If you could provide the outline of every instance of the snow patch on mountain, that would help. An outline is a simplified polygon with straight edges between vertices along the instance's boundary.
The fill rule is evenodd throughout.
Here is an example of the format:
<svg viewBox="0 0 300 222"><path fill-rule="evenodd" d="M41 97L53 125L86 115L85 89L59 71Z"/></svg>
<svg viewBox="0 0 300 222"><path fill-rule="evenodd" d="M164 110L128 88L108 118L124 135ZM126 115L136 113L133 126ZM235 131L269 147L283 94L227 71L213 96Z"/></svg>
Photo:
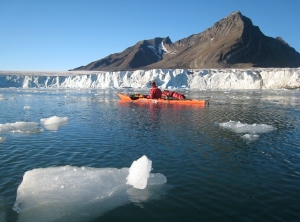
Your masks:
<svg viewBox="0 0 300 222"><path fill-rule="evenodd" d="M158 48L158 50L156 50L155 46L151 45L146 46L151 49L158 58L158 61L162 60L162 53L161 48Z"/></svg>
<svg viewBox="0 0 300 222"><path fill-rule="evenodd" d="M175 53L174 49L173 51L168 51L168 50L164 45L162 41L161 43L161 47L165 54L175 54Z"/></svg>

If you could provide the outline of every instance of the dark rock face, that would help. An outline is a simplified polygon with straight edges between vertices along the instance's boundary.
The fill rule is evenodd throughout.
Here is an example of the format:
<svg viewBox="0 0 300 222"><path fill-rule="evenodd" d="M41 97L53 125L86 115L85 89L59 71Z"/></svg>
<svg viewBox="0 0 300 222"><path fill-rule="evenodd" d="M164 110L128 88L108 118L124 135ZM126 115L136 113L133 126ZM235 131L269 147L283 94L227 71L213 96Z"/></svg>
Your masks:
<svg viewBox="0 0 300 222"><path fill-rule="evenodd" d="M268 37L263 34L258 27L253 25L251 20L243 15L239 12L235 12L216 23L210 28L201 33L189 36L174 43L172 43L169 37L141 41L120 53L112 54L104 58L84 66L79 67L73 70L93 70L112 71L146 69L178 69L183 68L187 69L210 68L232 68L269 67L276 67L280 68L287 67L300 67L300 54L279 37L275 38Z"/></svg>

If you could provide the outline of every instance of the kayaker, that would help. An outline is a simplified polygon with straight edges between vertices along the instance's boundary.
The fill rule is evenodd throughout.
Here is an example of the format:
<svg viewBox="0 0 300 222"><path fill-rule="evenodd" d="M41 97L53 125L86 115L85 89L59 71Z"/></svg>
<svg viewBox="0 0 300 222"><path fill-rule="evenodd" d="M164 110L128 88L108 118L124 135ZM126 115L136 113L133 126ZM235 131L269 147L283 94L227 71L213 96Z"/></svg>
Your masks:
<svg viewBox="0 0 300 222"><path fill-rule="evenodd" d="M162 91L157 87L155 82L153 80L150 84L152 88L151 89L149 93L149 95L145 95L144 98L151 99L156 99L161 98L162 94Z"/></svg>

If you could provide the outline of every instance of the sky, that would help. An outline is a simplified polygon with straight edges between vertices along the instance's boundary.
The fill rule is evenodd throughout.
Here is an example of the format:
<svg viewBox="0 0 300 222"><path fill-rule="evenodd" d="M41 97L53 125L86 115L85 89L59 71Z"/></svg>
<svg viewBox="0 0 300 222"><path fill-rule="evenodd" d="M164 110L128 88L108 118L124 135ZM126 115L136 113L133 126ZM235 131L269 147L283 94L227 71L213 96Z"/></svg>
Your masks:
<svg viewBox="0 0 300 222"><path fill-rule="evenodd" d="M300 53L300 0L216 0L212 1L204 0L186 0L182 1L166 0L154 0L150 1L134 0L53 0L46 1L40 0L0 0L0 70L25 71L66 71L103 58L111 54L120 52L142 40L151 39L157 37L169 37L174 42L191 35L200 33L212 26L218 21L235 11L239 11L245 16L251 19L254 25L259 27L262 32L267 36L275 38L279 36L298 52Z"/></svg>

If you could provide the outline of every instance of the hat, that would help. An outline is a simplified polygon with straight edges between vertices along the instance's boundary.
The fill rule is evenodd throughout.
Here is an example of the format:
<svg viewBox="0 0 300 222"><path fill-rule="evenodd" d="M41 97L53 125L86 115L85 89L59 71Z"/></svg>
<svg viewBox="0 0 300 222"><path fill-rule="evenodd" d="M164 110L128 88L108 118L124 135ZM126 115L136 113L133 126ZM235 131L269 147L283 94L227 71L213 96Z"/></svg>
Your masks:
<svg viewBox="0 0 300 222"><path fill-rule="evenodd" d="M152 82L151 80L150 85L156 85L156 84L153 80Z"/></svg>

